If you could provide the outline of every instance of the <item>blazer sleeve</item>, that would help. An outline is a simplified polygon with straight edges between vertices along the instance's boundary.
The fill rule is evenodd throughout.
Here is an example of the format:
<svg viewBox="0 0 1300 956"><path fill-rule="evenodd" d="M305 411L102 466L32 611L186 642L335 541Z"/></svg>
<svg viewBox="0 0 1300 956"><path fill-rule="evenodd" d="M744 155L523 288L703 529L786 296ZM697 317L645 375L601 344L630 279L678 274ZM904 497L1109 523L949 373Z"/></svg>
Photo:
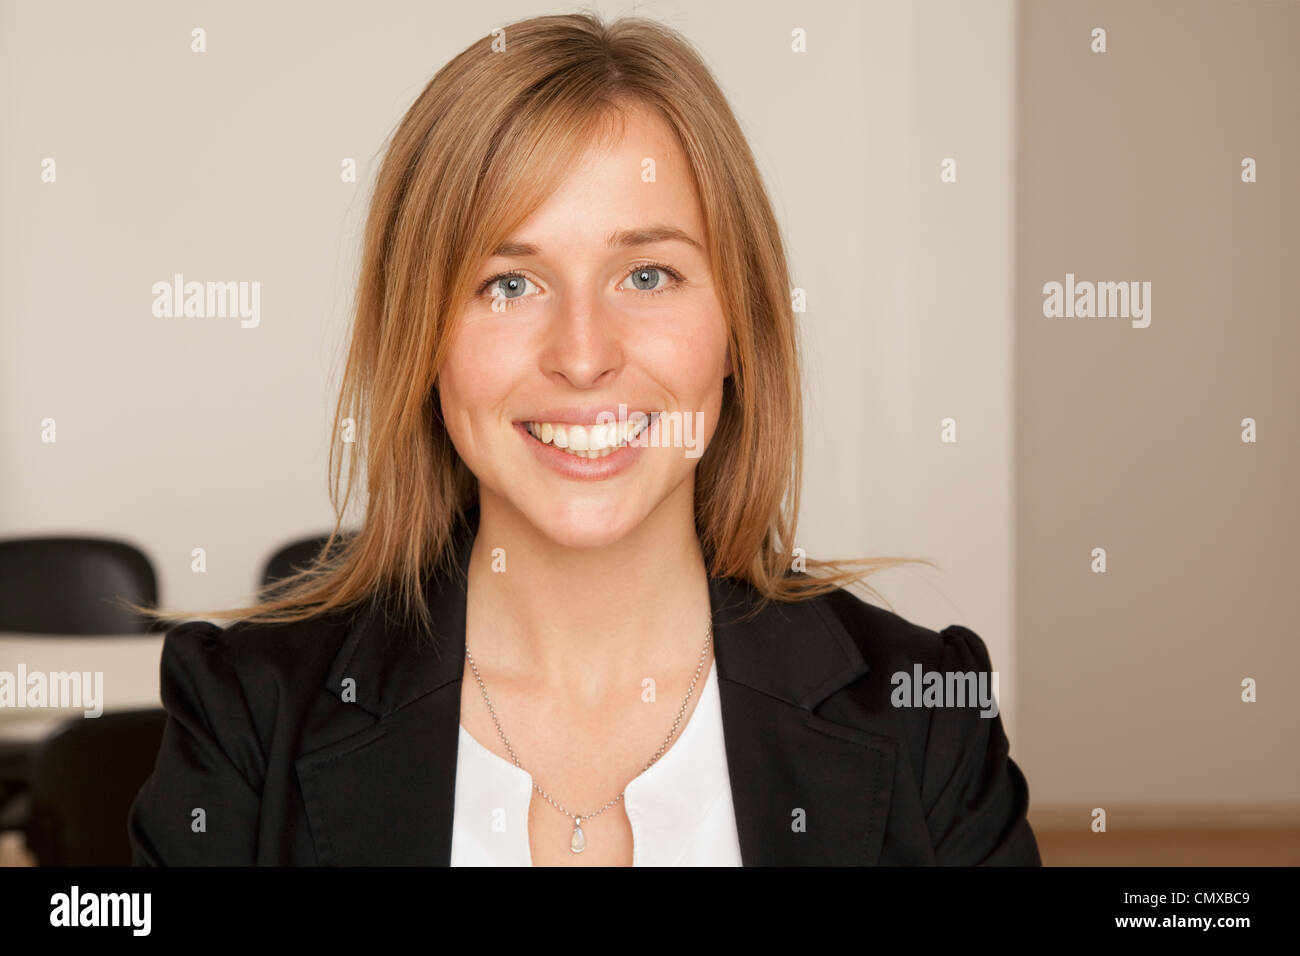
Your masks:
<svg viewBox="0 0 1300 956"><path fill-rule="evenodd" d="M933 708L925 755L923 793L926 798L926 817L938 865L1042 865L1036 840L1027 821L1028 789L1025 777L1009 756L1009 745L1000 716L981 717L981 706ZM974 632L957 624L940 631L943 641L941 672L992 672L988 648Z"/></svg>
<svg viewBox="0 0 1300 956"><path fill-rule="evenodd" d="M160 695L168 716L154 770L134 799L127 819L133 865L253 865L256 860L257 823L259 815L261 751L240 682L228 659L222 629L206 622L187 622L173 627L164 638L160 672Z"/></svg>

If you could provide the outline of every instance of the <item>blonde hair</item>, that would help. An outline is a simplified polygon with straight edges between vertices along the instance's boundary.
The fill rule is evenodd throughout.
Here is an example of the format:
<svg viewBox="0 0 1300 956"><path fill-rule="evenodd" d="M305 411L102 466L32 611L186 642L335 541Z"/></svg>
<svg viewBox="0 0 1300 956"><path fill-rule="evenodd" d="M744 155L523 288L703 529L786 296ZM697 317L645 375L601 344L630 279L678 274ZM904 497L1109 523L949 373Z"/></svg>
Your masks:
<svg viewBox="0 0 1300 956"><path fill-rule="evenodd" d="M419 95L394 132L377 178L367 221L352 337L334 422L329 469L336 525L315 565L284 580L253 606L200 614L256 622L289 622L355 606L382 592L395 596L405 617L427 629L430 619L423 583L428 574L451 569L450 541L477 494L476 481L454 448L440 418L434 386L476 274L493 250L538 208L563 180L573 157L629 102L654 108L675 132L696 178L716 287L728 322L733 374L725 382L719 424L696 472L696 526L710 576L747 580L766 602L802 600L829 592L884 568L924 559L883 557L833 561L805 559L809 574L791 574L802 470L802 409L798 346L785 251L764 185L742 132L710 70L685 38L654 20L627 17L605 25L594 13L530 18L507 26L502 37L482 37L445 65ZM341 532L359 463L364 463L367 494L364 521L355 535ZM348 448L347 484L340 501L343 444ZM340 442L346 420L355 422L356 441Z"/></svg>

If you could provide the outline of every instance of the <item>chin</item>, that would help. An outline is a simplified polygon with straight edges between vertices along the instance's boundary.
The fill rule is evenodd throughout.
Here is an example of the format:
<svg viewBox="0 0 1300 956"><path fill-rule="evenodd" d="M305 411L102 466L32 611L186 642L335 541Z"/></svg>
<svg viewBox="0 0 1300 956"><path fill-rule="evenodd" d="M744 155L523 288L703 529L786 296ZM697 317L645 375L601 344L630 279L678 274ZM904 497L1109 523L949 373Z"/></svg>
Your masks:
<svg viewBox="0 0 1300 956"><path fill-rule="evenodd" d="M559 545L571 548L597 548L614 544L633 530L646 517L639 508L630 507L627 502L612 502L576 496L568 502L551 501L521 508L542 534Z"/></svg>

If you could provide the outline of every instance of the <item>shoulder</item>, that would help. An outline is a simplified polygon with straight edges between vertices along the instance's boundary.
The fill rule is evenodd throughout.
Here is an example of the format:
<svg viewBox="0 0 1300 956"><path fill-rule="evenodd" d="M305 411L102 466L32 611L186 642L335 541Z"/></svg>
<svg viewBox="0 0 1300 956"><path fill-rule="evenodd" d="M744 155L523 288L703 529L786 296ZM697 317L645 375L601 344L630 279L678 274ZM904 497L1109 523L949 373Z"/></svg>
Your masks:
<svg viewBox="0 0 1300 956"><path fill-rule="evenodd" d="M998 676L986 644L975 631L954 623L937 630L916 623L890 610L868 603L847 590L839 589L817 598L823 613L834 617L867 664L866 672L848 689L856 701L873 715L905 734L915 753L947 749L950 743L989 733L1001 734L997 700Z"/></svg>
<svg viewBox="0 0 1300 956"><path fill-rule="evenodd" d="M189 709L230 715L236 706L261 726L274 719L274 712L288 704L298 707L324 684L331 666L349 632L351 615L337 613L295 622L269 624L240 621L224 627L208 621L187 621L173 625L164 636L160 674L162 703L169 712L176 713Z"/></svg>
<svg viewBox="0 0 1300 956"><path fill-rule="evenodd" d="M223 662L239 670L274 670L295 667L312 658L333 659L347 634L353 616L342 611L298 621L278 623L240 621L224 626L208 621L185 621L169 627L164 640L164 648L194 661Z"/></svg>
<svg viewBox="0 0 1300 956"><path fill-rule="evenodd" d="M979 635L962 625L951 624L938 631L913 622L892 611L866 602L850 591L842 588L815 599L825 613L830 614L843 626L873 671L893 674L901 670L911 670L917 663L938 669L941 664L967 670L988 670L991 663L987 647Z"/></svg>
<svg viewBox="0 0 1300 956"><path fill-rule="evenodd" d="M177 662L216 672L235 672L241 676L296 671L315 661L330 663L338 652L349 630L350 615L336 613L298 621L281 623L260 623L238 621L225 627L208 621L186 621L171 626L164 637L164 657L170 657Z"/></svg>
<svg viewBox="0 0 1300 956"><path fill-rule="evenodd" d="M950 776L962 760L975 759L990 746L1004 747L1001 725L993 698L997 688L987 648L976 632L956 624L937 630L915 623L893 611L874 605L843 588L819 597L824 613L832 614L866 663L866 672L840 692L866 728L893 736L905 744L908 761L923 787ZM981 691L992 706L981 706Z"/></svg>
<svg viewBox="0 0 1300 956"><path fill-rule="evenodd" d="M1039 852L1027 820L1028 784L1010 754L997 700L998 683L987 646L977 633L956 623L935 631L839 589L816 599L824 613L834 615L869 666L865 674L846 690L852 706L836 708L839 715L855 714L863 727L891 735L904 744L907 785L923 815L936 862L950 864L1040 864Z"/></svg>
<svg viewBox="0 0 1300 956"><path fill-rule="evenodd" d="M325 675L349 629L338 617L321 617L313 620L271 625L236 622L224 628L208 621L174 623L164 636L160 672L160 696L168 717L153 769L132 804L127 822L134 863L143 864L251 865L258 857L257 837L267 780L291 771L299 724L314 695L323 694ZM196 808L204 809L205 830L191 829Z"/></svg>

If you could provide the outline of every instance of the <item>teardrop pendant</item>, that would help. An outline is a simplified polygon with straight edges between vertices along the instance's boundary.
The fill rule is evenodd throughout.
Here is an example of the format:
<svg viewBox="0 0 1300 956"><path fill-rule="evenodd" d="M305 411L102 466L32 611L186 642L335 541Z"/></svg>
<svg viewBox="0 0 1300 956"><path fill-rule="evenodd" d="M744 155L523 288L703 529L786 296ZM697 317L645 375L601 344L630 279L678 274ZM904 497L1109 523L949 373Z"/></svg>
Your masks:
<svg viewBox="0 0 1300 956"><path fill-rule="evenodd" d="M585 849L586 843L585 836L580 825L580 818L574 817L575 825L573 833L571 837L570 848L573 853L581 853Z"/></svg>

